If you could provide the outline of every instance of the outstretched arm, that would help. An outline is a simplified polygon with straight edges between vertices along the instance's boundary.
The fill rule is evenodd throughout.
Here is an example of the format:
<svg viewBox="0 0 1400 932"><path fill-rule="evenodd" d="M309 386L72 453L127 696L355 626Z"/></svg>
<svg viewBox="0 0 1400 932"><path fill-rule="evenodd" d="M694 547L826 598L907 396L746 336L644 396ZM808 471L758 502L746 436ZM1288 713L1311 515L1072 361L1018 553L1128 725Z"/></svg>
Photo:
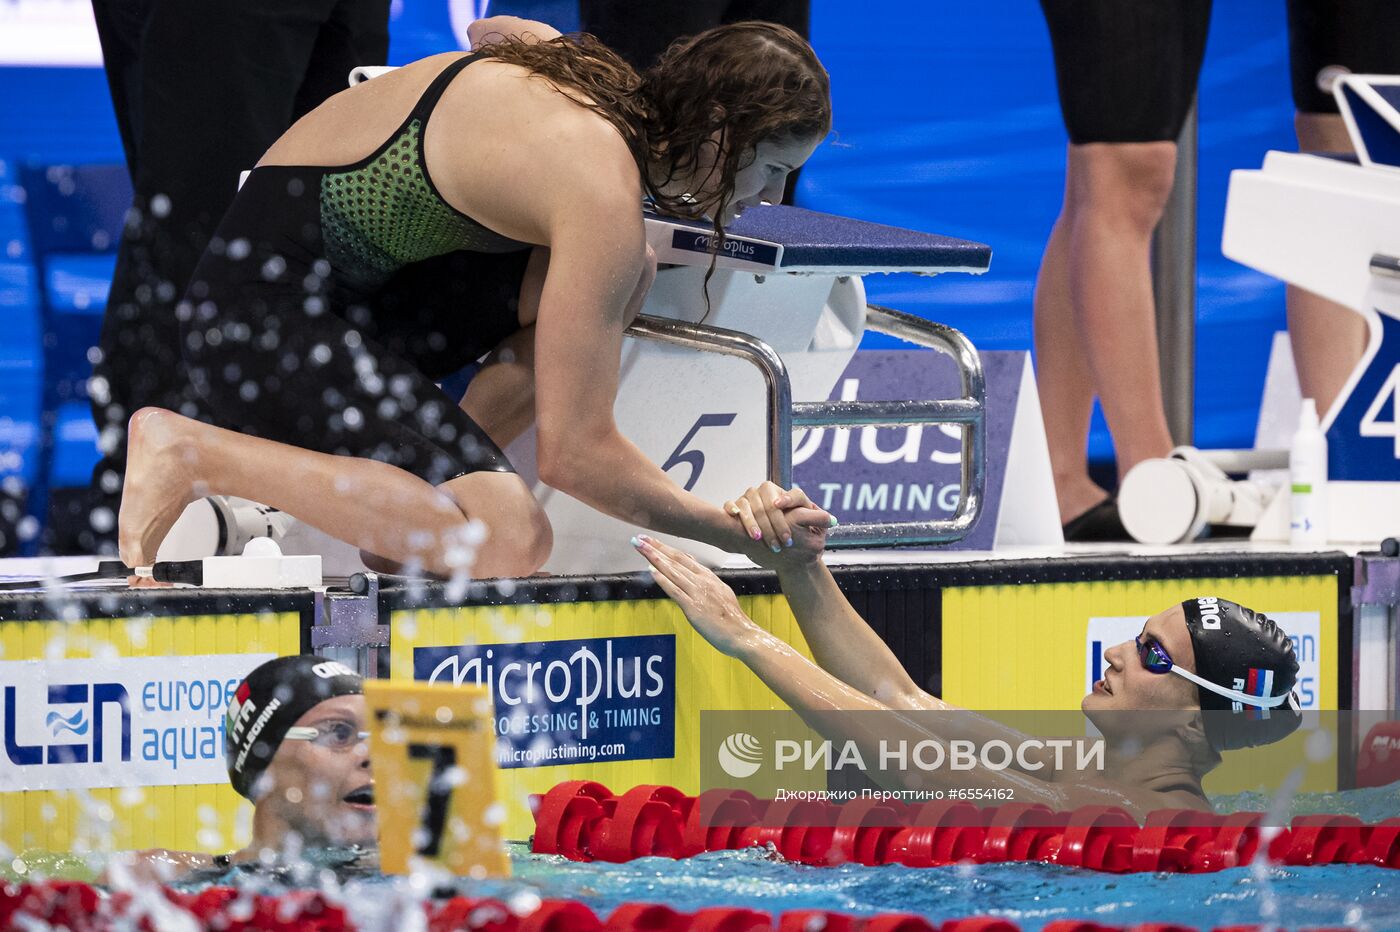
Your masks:
<svg viewBox="0 0 1400 932"><path fill-rule="evenodd" d="M806 563L779 568L778 574L781 587L817 663L823 668L865 694L895 709L918 709L945 710L955 708L918 687L889 647L848 602L825 565L818 559Z"/></svg>
<svg viewBox="0 0 1400 932"><path fill-rule="evenodd" d="M911 684L887 689L896 698L886 702L879 694L884 684L908 679L897 659L846 602L825 568L798 581L800 601L812 603L794 611L805 631L814 630L837 669L831 670L815 665L782 640L758 627L743 611L731 589L692 556L644 535L633 542L651 564L656 583L677 602L693 626L716 649L745 663L775 693L811 726L832 741L855 740L869 761L879 760L879 742L906 740L910 746L926 739L942 744L953 740L1024 742L1028 736L996 720L943 703ZM1020 787L1046 799L1066 789L1050 790L1041 778L1049 775L1047 751L1030 749L1013 767L1036 763L1008 784L999 777L978 778L975 785ZM763 561L783 574L792 572L786 565L801 563L802 546ZM867 678L858 666L865 659L884 671ZM850 712L884 711L888 715L867 717Z"/></svg>
<svg viewBox="0 0 1400 932"><path fill-rule="evenodd" d="M919 688L887 645L852 607L821 560L825 533L814 547L793 547L776 556L759 561L777 572L779 582L815 660L822 669L867 696L895 709L948 709L953 707ZM769 482L726 504L726 510L738 517L746 526L759 526L767 533L766 521L782 521L779 509L815 508L800 487L785 491ZM803 534L798 538L805 542L811 535Z"/></svg>
<svg viewBox="0 0 1400 932"><path fill-rule="evenodd" d="M891 711L888 705L859 690L812 663L784 641L759 627L741 609L732 590L690 555L649 537L641 536L633 540L639 551L653 565L653 577L659 586L676 601L692 625L718 651L743 662L791 708L806 717L856 711Z"/></svg>

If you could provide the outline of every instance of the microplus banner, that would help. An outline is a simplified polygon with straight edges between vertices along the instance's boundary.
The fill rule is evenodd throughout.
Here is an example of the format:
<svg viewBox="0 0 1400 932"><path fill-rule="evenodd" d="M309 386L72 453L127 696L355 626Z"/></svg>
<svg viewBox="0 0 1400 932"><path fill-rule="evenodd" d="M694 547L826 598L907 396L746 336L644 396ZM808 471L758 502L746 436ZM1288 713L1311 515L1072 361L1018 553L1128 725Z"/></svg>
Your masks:
<svg viewBox="0 0 1400 932"><path fill-rule="evenodd" d="M674 634L417 648L414 652L414 678L432 683L471 684L486 687L492 695L499 767L510 768L674 757L676 639Z"/></svg>

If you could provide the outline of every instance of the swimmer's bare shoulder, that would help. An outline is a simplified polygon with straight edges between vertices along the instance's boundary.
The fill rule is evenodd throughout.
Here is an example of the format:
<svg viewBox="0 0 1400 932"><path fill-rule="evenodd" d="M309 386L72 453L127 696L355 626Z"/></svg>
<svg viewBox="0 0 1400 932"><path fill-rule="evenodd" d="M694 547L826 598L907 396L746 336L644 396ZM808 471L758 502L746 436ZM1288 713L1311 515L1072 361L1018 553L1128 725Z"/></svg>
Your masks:
<svg viewBox="0 0 1400 932"><path fill-rule="evenodd" d="M506 236L539 245L556 245L560 230L579 224L640 242L642 233L640 173L629 148L612 123L586 106L586 98L571 89L562 89L520 66L487 59L474 64L444 95L436 115L443 118L436 127L430 126L425 142L425 154L436 185L450 203Z"/></svg>
<svg viewBox="0 0 1400 932"><path fill-rule="evenodd" d="M257 165L337 166L353 163L372 153L398 128L436 76L465 53L449 52L426 57L340 91L300 118L264 153Z"/></svg>

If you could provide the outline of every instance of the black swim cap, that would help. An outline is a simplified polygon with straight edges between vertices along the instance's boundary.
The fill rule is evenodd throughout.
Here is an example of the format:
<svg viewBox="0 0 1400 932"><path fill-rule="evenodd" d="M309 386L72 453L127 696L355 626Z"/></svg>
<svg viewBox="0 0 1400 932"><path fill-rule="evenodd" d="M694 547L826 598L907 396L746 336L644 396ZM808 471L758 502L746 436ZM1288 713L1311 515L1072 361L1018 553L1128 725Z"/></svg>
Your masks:
<svg viewBox="0 0 1400 932"><path fill-rule="evenodd" d="M1204 715L1207 736L1218 751L1262 745L1280 740L1297 728L1301 719L1297 696L1293 692L1299 669L1291 639L1267 616L1225 599L1204 597L1183 601L1187 627L1193 643L1196 675L1230 691L1260 697L1261 705L1254 705L1198 687L1199 702ZM1271 707L1262 704L1265 700L1282 696L1288 699Z"/></svg>
<svg viewBox="0 0 1400 932"><path fill-rule="evenodd" d="M251 800L254 783L270 763L287 732L303 715L322 701L342 695L359 695L363 693L363 678L343 664L312 655L277 657L253 669L239 686L229 704L225 724L225 753L230 782L239 794Z"/></svg>

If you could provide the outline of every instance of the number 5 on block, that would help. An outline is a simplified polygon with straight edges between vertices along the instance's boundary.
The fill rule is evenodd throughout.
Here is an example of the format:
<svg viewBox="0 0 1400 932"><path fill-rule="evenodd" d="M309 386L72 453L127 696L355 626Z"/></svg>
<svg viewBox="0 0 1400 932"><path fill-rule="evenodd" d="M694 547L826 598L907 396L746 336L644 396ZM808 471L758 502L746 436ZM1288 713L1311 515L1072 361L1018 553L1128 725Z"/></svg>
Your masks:
<svg viewBox="0 0 1400 932"><path fill-rule="evenodd" d="M484 687L392 683L370 680L364 685L371 718L371 760L375 777L381 868L386 873L408 873L416 860L436 863L456 874L478 878L510 874L500 832L505 812L499 802L491 697Z"/></svg>

